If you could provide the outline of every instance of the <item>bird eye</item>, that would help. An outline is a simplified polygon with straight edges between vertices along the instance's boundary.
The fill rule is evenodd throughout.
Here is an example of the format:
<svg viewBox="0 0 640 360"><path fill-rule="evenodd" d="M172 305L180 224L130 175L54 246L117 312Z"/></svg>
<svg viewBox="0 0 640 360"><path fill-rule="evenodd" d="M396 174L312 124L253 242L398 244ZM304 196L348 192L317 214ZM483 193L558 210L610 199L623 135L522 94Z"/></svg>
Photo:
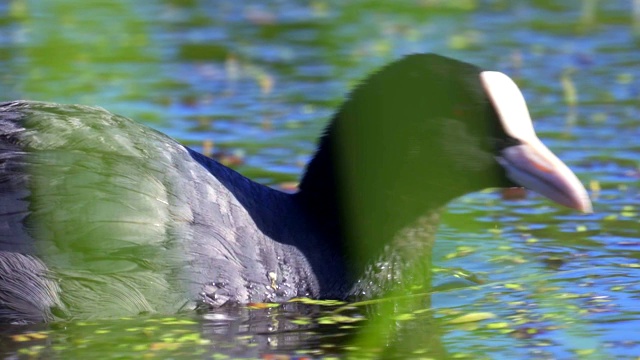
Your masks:
<svg viewBox="0 0 640 360"><path fill-rule="evenodd" d="M456 117L457 118L464 117L468 112L465 105L459 104L455 104L457 105L454 105L452 112L455 118Z"/></svg>
<svg viewBox="0 0 640 360"><path fill-rule="evenodd" d="M521 143L519 140L509 136L505 136L507 137L499 137L501 138L494 137L491 141L494 149L499 152L507 148L512 146L521 145Z"/></svg>

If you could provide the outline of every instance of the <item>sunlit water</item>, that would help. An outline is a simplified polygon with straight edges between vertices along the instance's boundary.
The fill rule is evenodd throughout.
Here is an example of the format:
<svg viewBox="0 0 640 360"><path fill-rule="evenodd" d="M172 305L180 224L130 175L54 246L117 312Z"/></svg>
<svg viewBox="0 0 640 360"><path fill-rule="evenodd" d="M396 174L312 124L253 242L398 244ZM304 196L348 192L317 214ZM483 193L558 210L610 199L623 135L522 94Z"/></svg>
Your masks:
<svg viewBox="0 0 640 360"><path fill-rule="evenodd" d="M638 222L640 166L640 37L640 20L633 21L632 1L412 1L394 5L383 1L310 2L278 1L265 5L261 2L215 1L97 2L66 1L11 1L0 4L0 93L5 100L20 98L99 105L159 129L197 149L211 139L216 149L244 156L239 172L270 185L297 180L329 115L355 81L382 64L412 52L438 52L512 75L526 94L539 136L589 186L596 213L584 216L560 208L532 193L524 200L505 202L497 192L474 193L451 204L439 234L434 255L436 292L421 299L411 299L390 316L381 305L351 309L290 304L280 308L222 310L212 314L69 323L4 329L1 343L5 356L110 357L264 357L271 354L324 356L328 355L487 358L633 358L640 353L640 226ZM371 314L385 313L386 322Z"/></svg>

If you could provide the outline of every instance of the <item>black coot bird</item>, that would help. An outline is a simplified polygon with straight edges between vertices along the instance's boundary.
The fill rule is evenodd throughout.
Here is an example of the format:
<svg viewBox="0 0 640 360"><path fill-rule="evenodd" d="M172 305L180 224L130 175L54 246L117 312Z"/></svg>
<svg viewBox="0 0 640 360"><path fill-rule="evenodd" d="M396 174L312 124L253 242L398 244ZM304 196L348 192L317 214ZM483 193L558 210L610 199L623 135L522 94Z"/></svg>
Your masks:
<svg viewBox="0 0 640 360"><path fill-rule="evenodd" d="M283 301L294 297L333 298L377 295L380 289L403 281L384 271L385 265L418 262L435 227L438 210L456 197L488 187L525 186L561 204L587 213L592 208L587 194L577 177L539 141L535 135L523 96L511 79L502 73L485 71L466 63L431 54L415 54L389 64L362 82L333 116L295 194L286 194L259 184L149 128L96 107L24 101L0 103L0 322L26 323L75 318L109 317L152 312L168 313L199 306L218 306L228 303Z"/></svg>

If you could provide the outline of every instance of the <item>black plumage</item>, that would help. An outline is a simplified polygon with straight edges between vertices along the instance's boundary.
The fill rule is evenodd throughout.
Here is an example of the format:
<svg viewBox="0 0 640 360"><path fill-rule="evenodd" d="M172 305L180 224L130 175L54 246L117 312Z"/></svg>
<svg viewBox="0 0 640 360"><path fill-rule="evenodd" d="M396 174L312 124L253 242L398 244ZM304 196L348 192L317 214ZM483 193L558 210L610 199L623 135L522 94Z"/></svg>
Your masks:
<svg viewBox="0 0 640 360"><path fill-rule="evenodd" d="M99 108L23 101L0 104L0 322L33 322L69 318L107 317L148 312L168 313L200 306L219 306L229 303L284 301L293 297L337 298L377 296L392 288L428 280L430 251L440 209L455 197L484 188L515 185L498 159L506 148L522 145L521 140L505 131L504 116L499 116L479 76L482 71L475 66L435 55L421 54L406 57L379 70L355 88L329 124L296 194L288 194L263 186L153 130Z"/></svg>

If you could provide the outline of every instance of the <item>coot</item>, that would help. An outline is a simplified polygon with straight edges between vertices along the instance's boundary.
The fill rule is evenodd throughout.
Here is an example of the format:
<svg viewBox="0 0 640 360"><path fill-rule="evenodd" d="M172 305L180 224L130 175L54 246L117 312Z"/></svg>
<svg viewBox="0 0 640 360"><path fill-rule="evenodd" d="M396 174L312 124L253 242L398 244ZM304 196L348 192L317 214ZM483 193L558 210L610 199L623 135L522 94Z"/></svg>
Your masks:
<svg viewBox="0 0 640 360"><path fill-rule="evenodd" d="M587 213L592 208L587 193L573 173L539 141L534 132L522 94L510 78L501 73L482 70L470 64L432 54L414 54L391 63L364 80L337 111L326 130L295 194L288 194L263 186L151 129L97 107L24 101L0 103L0 321L17 323L51 321L59 319L105 317L153 312L170 313L183 309L238 303L282 301L298 296L341 299L350 296L375 296L382 289L404 281L383 268L395 264L412 264L428 252L440 209L457 196L489 187L525 186L559 203Z"/></svg>

